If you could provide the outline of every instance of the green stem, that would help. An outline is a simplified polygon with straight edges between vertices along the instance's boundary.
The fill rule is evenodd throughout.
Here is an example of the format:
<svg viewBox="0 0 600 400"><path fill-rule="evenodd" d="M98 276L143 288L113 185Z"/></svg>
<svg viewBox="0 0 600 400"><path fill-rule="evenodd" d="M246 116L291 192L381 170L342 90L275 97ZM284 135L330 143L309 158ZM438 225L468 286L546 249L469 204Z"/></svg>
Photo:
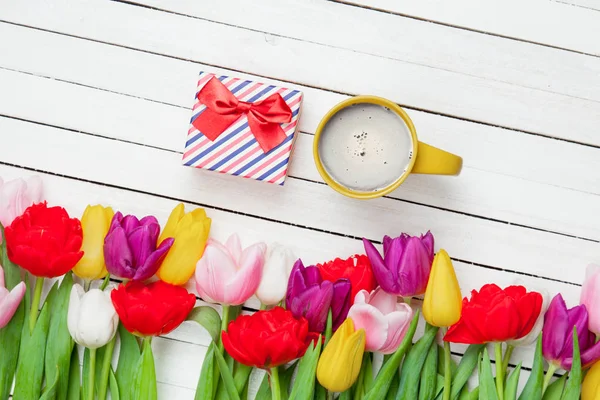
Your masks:
<svg viewBox="0 0 600 400"><path fill-rule="evenodd" d="M327 400L333 400L334 398L334 392L332 392L328 391L327 394Z"/></svg>
<svg viewBox="0 0 600 400"><path fill-rule="evenodd" d="M110 281L110 274L107 274L100 288L101 291L104 291Z"/></svg>
<svg viewBox="0 0 600 400"><path fill-rule="evenodd" d="M89 349L90 358L89 359L90 364L89 369L89 376L88 380L89 384L88 387L87 400L94 400L94 389L95 381L94 383L95 376L96 354L97 349Z"/></svg>
<svg viewBox="0 0 600 400"><path fill-rule="evenodd" d="M84 282L84 291L87 292L89 291L91 284L92 281L87 279L85 279Z"/></svg>
<svg viewBox="0 0 600 400"><path fill-rule="evenodd" d="M221 335L223 331L227 331L227 329L229 317L230 306L223 303L222 310L221 329L220 334L218 340L218 349L221 354L223 354L224 350L223 344L221 339Z"/></svg>
<svg viewBox="0 0 600 400"><path fill-rule="evenodd" d="M444 379L444 383L443 400L450 400L452 380L451 365L451 358L450 343L444 340L444 368L445 374Z"/></svg>
<svg viewBox="0 0 600 400"><path fill-rule="evenodd" d="M106 399L108 384L108 379L110 371L111 363L116 340L116 334L111 341L106 345L102 366L101 374L101 378L98 399L100 400L104 400Z"/></svg>
<svg viewBox="0 0 600 400"><path fill-rule="evenodd" d="M543 382L542 395L544 394L549 384L552 377L558 368L558 366L552 363L550 363Z"/></svg>
<svg viewBox="0 0 600 400"><path fill-rule="evenodd" d="M37 320L39 309L39 305L41 298L44 280L44 277L36 277L36 280L33 300L31 305L29 325L30 329L30 333L32 334Z"/></svg>
<svg viewBox="0 0 600 400"><path fill-rule="evenodd" d="M356 387L354 395L354 400L362 400L363 396L364 387L364 383L365 367L367 358L370 354L366 351L363 356L361 367L358 378L357 379Z"/></svg>
<svg viewBox="0 0 600 400"><path fill-rule="evenodd" d="M507 370L510 359L514 350L514 346L507 344L507 348L504 355L503 362L503 371L506 372Z"/></svg>
<svg viewBox="0 0 600 400"><path fill-rule="evenodd" d="M499 400L504 400L504 376L502 342L496 342L494 346L495 348L495 354L496 376L496 387Z"/></svg>
<svg viewBox="0 0 600 400"><path fill-rule="evenodd" d="M281 400L281 392L279 378L278 367L275 367L270 369L272 400Z"/></svg>
<svg viewBox="0 0 600 400"><path fill-rule="evenodd" d="M262 303L261 302L260 309L258 310L262 311L267 310L267 305Z"/></svg>

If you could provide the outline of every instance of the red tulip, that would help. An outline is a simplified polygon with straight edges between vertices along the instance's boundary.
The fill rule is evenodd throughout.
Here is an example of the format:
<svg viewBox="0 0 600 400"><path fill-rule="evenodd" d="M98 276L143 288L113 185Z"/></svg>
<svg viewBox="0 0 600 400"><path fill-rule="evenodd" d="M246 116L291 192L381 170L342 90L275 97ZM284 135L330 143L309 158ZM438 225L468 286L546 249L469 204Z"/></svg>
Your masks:
<svg viewBox="0 0 600 400"><path fill-rule="evenodd" d="M66 210L61 207L47 207L45 202L32 205L25 210L23 214L15 219L10 226L6 227L5 234L9 259L16 264L38 277L46 277L51 278L63 275L72 269L84 254L80 250L82 242L82 230L80 221L75 218L70 218Z"/></svg>
<svg viewBox="0 0 600 400"><path fill-rule="evenodd" d="M139 281L131 281L126 284L122 284L116 289L111 292L111 299L122 323L129 332L139 336L156 336L169 333L178 327L186 318L194 306L196 299L193 294L188 293L186 289L160 281L156 281L149 284L145 284Z"/></svg>
<svg viewBox="0 0 600 400"><path fill-rule="evenodd" d="M324 280L334 282L343 278L348 279L351 283L350 303L354 303L355 295L363 289L370 293L378 286L367 255L355 255L345 260L339 258L322 264L317 264L318 267Z"/></svg>
<svg viewBox="0 0 600 400"><path fill-rule="evenodd" d="M542 294L535 292L527 292L524 286L512 286L502 289L494 284L488 284L483 286L479 292L472 290L471 299L463 299L461 319L449 329L443 340L450 342L469 344L481 344L489 342L500 342L519 339L525 336L532 330L541 311L543 301Z"/></svg>
<svg viewBox="0 0 600 400"><path fill-rule="evenodd" d="M240 316L229 324L228 330L222 332L222 339L224 347L228 354L237 361L244 365L267 369L282 365L303 356L309 344L320 335L308 332L308 321L302 317L295 319L291 312L279 307L275 307L268 311L260 311L253 314Z"/></svg>

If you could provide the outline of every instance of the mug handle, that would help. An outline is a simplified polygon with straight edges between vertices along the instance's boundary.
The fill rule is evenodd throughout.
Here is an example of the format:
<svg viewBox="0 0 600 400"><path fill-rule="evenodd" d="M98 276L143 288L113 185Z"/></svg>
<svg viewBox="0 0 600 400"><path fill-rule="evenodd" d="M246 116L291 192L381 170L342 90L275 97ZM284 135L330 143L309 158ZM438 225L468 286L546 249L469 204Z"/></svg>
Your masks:
<svg viewBox="0 0 600 400"><path fill-rule="evenodd" d="M417 157L410 173L423 174L450 175L459 175L461 171L463 162L461 157L437 148L419 141L418 144Z"/></svg>

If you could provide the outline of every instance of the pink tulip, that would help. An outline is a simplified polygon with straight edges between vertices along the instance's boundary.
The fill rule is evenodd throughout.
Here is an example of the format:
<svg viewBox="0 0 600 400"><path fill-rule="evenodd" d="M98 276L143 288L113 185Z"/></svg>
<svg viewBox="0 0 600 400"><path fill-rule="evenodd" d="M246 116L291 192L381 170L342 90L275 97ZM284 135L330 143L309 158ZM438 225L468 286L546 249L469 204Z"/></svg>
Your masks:
<svg viewBox="0 0 600 400"><path fill-rule="evenodd" d="M6 289L4 278L4 270L0 265L0 329L4 328L12 318L18 307L26 291L26 286L23 281L18 284L10 291Z"/></svg>
<svg viewBox="0 0 600 400"><path fill-rule="evenodd" d="M586 270L586 277L582 287L580 299L580 304L584 304L589 314L589 330L596 334L600 334L600 266L592 264L589 264Z"/></svg>
<svg viewBox="0 0 600 400"><path fill-rule="evenodd" d="M262 243L257 243L243 250L238 235L234 234L227 241L225 246L213 239L209 239L202 258L197 262L195 274L196 287L199 294L206 301L230 305L238 305L242 304L255 293L260 283L265 259L266 245Z"/></svg>
<svg viewBox="0 0 600 400"><path fill-rule="evenodd" d="M42 183L41 178L37 176L33 176L26 181L20 178L5 182L0 176L0 221L4 227L10 225L16 217L22 215L26 208L33 204L41 202L42 198Z"/></svg>
<svg viewBox="0 0 600 400"><path fill-rule="evenodd" d="M395 352L404 337L412 318L413 312L409 305L405 303L397 303L397 297L384 291L379 287L370 293L364 290L359 291L347 316L353 320L356 330L363 328L366 333L366 346L365 351L378 352L385 354L390 354Z"/></svg>

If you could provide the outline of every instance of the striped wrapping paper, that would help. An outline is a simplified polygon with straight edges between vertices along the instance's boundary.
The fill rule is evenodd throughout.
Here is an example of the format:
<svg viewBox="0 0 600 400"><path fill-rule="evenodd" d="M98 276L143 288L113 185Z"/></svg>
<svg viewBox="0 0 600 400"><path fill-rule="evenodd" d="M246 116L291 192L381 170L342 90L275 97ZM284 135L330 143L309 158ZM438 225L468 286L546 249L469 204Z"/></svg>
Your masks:
<svg viewBox="0 0 600 400"><path fill-rule="evenodd" d="M300 91L227 76L219 76L206 72L200 72L196 94L213 76L217 76L220 81L241 101L252 102L263 100L274 93L279 93L293 112L292 122L280 124L287 136L286 140L278 146L267 153L263 152L249 128L247 118L243 115L229 127L213 142L190 124L207 108L195 98L183 159L183 165L211 170L261 181L283 185L287 174L291 154L296 135L296 131L303 95Z"/></svg>

